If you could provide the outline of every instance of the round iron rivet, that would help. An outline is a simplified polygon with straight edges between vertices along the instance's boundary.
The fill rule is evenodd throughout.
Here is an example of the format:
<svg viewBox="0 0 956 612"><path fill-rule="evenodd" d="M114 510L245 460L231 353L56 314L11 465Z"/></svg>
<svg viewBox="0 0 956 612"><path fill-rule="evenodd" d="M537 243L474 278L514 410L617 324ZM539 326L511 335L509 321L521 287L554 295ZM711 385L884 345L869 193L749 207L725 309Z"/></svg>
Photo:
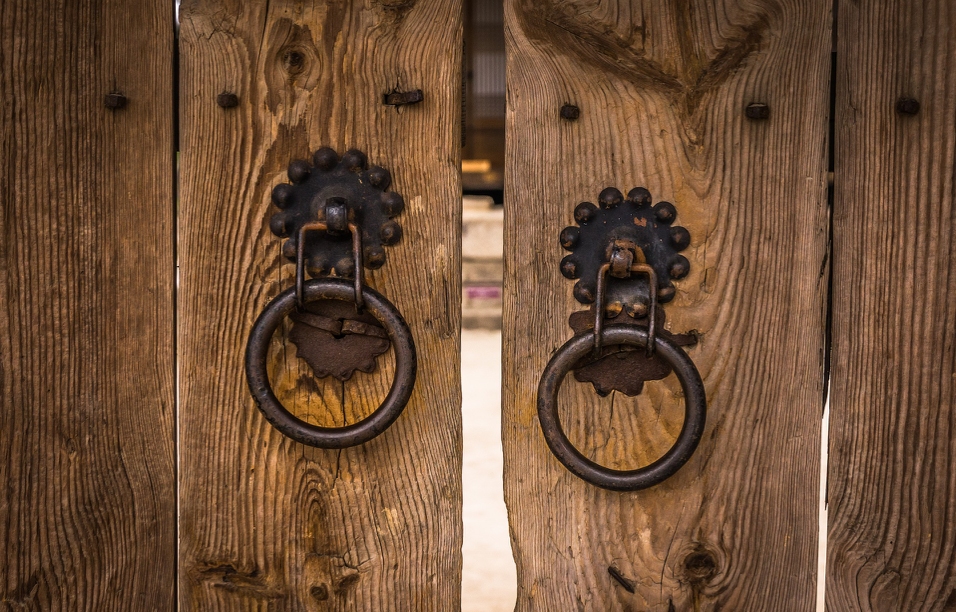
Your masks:
<svg viewBox="0 0 956 612"><path fill-rule="evenodd" d="M670 230L671 239L674 246L678 251L683 250L689 246L691 239L689 231L685 228L681 226L673 226Z"/></svg>
<svg viewBox="0 0 956 612"><path fill-rule="evenodd" d="M374 166L368 170L368 179L370 184L375 187L384 191L384 190L388 188L391 182L390 172L383 168L378 166Z"/></svg>
<svg viewBox="0 0 956 612"><path fill-rule="evenodd" d="M597 208L593 203L587 202L582 202L574 209L574 220L580 225L587 224L590 220L594 218Z"/></svg>
<svg viewBox="0 0 956 612"><path fill-rule="evenodd" d="M629 316L636 319L640 319L646 317L649 311L648 303L638 302L637 303L626 304L626 311Z"/></svg>
<svg viewBox="0 0 956 612"><path fill-rule="evenodd" d="M238 107L239 102L238 97L235 93L227 92L218 93L216 100L219 107L226 109Z"/></svg>
<svg viewBox="0 0 956 612"><path fill-rule="evenodd" d="M351 170L354 171L364 170L367 165L367 159L364 153L355 149L348 150L343 157L343 162L346 167Z"/></svg>
<svg viewBox="0 0 956 612"><path fill-rule="evenodd" d="M595 301L594 288L588 286L582 281L578 281L574 286L573 291L573 295L577 301L583 304L590 304Z"/></svg>
<svg viewBox="0 0 956 612"><path fill-rule="evenodd" d="M580 229L574 226L570 226L563 229L559 238L561 246L566 250L572 250L574 246L578 243L580 236Z"/></svg>
<svg viewBox="0 0 956 612"><path fill-rule="evenodd" d="M611 187L603 189L599 196L599 203L603 209L610 209L620 205L623 201L623 195L618 189Z"/></svg>
<svg viewBox="0 0 956 612"><path fill-rule="evenodd" d="M571 280L578 278L577 261L570 255L562 259L560 266L560 270L563 276Z"/></svg>
<svg viewBox="0 0 956 612"><path fill-rule="evenodd" d="M576 121L580 116L580 107L570 104L564 104L560 110L560 116L564 119L570 121Z"/></svg>
<svg viewBox="0 0 956 612"><path fill-rule="evenodd" d="M377 269L383 266L386 260L386 254L384 249L379 246L370 246L365 249L364 258L364 264L367 269Z"/></svg>
<svg viewBox="0 0 956 612"><path fill-rule="evenodd" d="M287 175L293 183L301 183L307 180L311 173L311 166L306 160L296 160L289 164Z"/></svg>
<svg viewBox="0 0 956 612"><path fill-rule="evenodd" d="M306 268L309 274L314 277L326 274L329 270L329 265L323 256L317 255L312 257L307 261Z"/></svg>
<svg viewBox="0 0 956 612"><path fill-rule="evenodd" d="M397 243L401 240L403 234L401 226L396 221L387 221L382 226L380 234L381 241L384 245L391 246Z"/></svg>
<svg viewBox="0 0 956 612"><path fill-rule="evenodd" d="M690 268L690 264L687 258L681 255L676 255L670 263L669 274L672 279L680 279L686 276L689 272Z"/></svg>
<svg viewBox="0 0 956 612"><path fill-rule="evenodd" d="M921 108L920 102L916 99L903 97L897 101L896 109L899 114L911 116L918 114Z"/></svg>
<svg viewBox="0 0 956 612"><path fill-rule="evenodd" d="M282 246L282 255L286 258L292 261L295 261L297 257L297 244L295 240L290 238L290 239L285 241Z"/></svg>
<svg viewBox="0 0 956 612"><path fill-rule="evenodd" d="M676 208L670 202L659 202L654 208L655 216L661 223L668 224L672 222L676 217Z"/></svg>
<svg viewBox="0 0 956 612"><path fill-rule="evenodd" d="M287 183L282 183L275 186L272 191L272 201L276 207L283 209L287 208L292 203L293 187Z"/></svg>
<svg viewBox="0 0 956 612"><path fill-rule="evenodd" d="M388 217L394 217L400 214L404 209L404 200L402 196L395 192L387 192L382 194L382 201L385 212Z"/></svg>
<svg viewBox="0 0 956 612"><path fill-rule="evenodd" d="M349 277L354 273L354 260L350 257L344 257L335 264L333 272L338 276Z"/></svg>
<svg viewBox="0 0 956 612"><path fill-rule="evenodd" d="M639 208L650 205L652 201L651 193L645 187L637 187L629 190L627 197L627 201Z"/></svg>
<svg viewBox="0 0 956 612"><path fill-rule="evenodd" d="M746 107L745 112L746 117L753 120L765 120L770 118L770 109L768 105L763 103L751 103Z"/></svg>
<svg viewBox="0 0 956 612"><path fill-rule="evenodd" d="M313 156L313 161L316 167L327 171L333 169L338 163L339 159L337 153L332 149L328 147L322 147L315 152Z"/></svg>
<svg viewBox="0 0 956 612"><path fill-rule="evenodd" d="M127 103L127 99L125 95L119 92L111 92L105 96L104 103L106 107L112 110L118 110L124 108Z"/></svg>
<svg viewBox="0 0 956 612"><path fill-rule="evenodd" d="M676 288L671 284L658 289L658 301L661 303L665 303L671 301L675 297L676 293Z"/></svg>
<svg viewBox="0 0 956 612"><path fill-rule="evenodd" d="M605 309L606 317L611 318L617 317L621 313L623 309L623 304L619 301L616 301L609 303Z"/></svg>
<svg viewBox="0 0 956 612"><path fill-rule="evenodd" d="M278 212L272 215L269 222L270 228L273 234L279 237L286 237L290 234L287 226L289 219L288 213Z"/></svg>

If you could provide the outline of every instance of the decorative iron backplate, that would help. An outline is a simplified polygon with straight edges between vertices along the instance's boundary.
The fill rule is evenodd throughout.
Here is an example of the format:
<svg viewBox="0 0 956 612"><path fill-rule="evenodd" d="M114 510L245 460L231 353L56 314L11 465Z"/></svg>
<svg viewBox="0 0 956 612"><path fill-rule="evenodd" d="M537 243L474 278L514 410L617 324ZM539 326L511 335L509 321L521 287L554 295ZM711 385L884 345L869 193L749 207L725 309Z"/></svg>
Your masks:
<svg viewBox="0 0 956 612"><path fill-rule="evenodd" d="M690 234L684 227L672 226L677 214L674 205L668 202L660 202L652 207L650 191L642 187L632 189L625 198L618 189L611 187L603 190L599 196L599 207L584 201L575 208L574 218L578 225L566 227L560 234L560 243L570 254L561 261L561 272L566 278L579 280L574 287L573 296L582 304L591 304L595 300L598 271L603 264L609 261L610 251L616 243L634 252L637 261L643 260L654 268L658 278L658 301L663 304L672 300L676 292L672 281L682 278L689 272L689 262L680 252L690 244ZM625 310L632 316L645 316L648 310L649 289L645 275L632 278L620 278L608 283L607 312L612 317Z"/></svg>
<svg viewBox="0 0 956 612"><path fill-rule="evenodd" d="M361 234L362 258L365 268L378 269L386 262L385 247L398 243L402 237L402 228L394 218L404 210L404 200L400 194L388 190L392 179L388 170L378 166L368 167L366 155L358 150L349 150L340 158L332 148L324 147L316 151L311 161L295 160L288 167L289 183L278 184L272 191L272 202L279 210L270 218L270 229L277 236L286 239L281 250L286 258L296 262L300 230L304 225L316 222L327 223L328 229L306 231L303 252L306 270L311 277L329 276L354 279L355 272L352 235L346 226L356 227ZM391 341L373 317L358 311L354 304L330 300L308 304L292 315L293 325L289 338L297 346L297 354L309 364L317 378L332 376L342 381L349 380L356 370L370 372L374 370L376 357L388 350ZM332 218L344 212L346 218Z"/></svg>
<svg viewBox="0 0 956 612"><path fill-rule="evenodd" d="M298 231L304 224L316 221L327 222L325 211L329 200L344 200L349 221L361 228L364 265L370 269L380 268L386 261L385 247L398 243L402 236L402 228L394 218L404 210L404 200L399 193L386 191L392 182L389 171L376 165L369 168L365 154L357 150L350 150L340 159L334 150L324 147L315 152L312 163L304 160L293 161L288 168L289 183L278 184L272 191L272 201L279 210L270 218L270 228L275 235L287 239L283 244L283 255L294 262L296 257ZM354 274L350 235L348 231L321 230L309 233L305 247L306 269L312 277L327 276L351 278Z"/></svg>
<svg viewBox="0 0 956 612"><path fill-rule="evenodd" d="M584 201L575 208L574 217L577 225L566 227L560 234L560 245L571 253L561 261L560 270L565 277L577 281L572 294L579 303L591 305L588 310L572 313L568 322L576 334L593 329L598 275L603 264L612 263L607 284L605 303L606 325L627 324L648 327L650 293L648 275L630 275L623 271L616 274L611 253L616 249L627 250L634 262L645 262L653 268L658 280L657 332L681 346L691 346L697 343L697 333L673 334L664 330L665 314L660 304L671 301L677 292L673 282L687 276L690 267L689 260L679 253L689 246L692 237L684 227L673 225L678 212L672 203L662 201L653 206L650 192L642 187L631 189L625 197L618 189L611 187L600 192L597 205ZM605 346L599 354L590 356L577 364L574 374L577 380L591 383L601 396L617 390L629 396L639 395L646 381L663 379L672 371L664 359L644 351L620 346Z"/></svg>

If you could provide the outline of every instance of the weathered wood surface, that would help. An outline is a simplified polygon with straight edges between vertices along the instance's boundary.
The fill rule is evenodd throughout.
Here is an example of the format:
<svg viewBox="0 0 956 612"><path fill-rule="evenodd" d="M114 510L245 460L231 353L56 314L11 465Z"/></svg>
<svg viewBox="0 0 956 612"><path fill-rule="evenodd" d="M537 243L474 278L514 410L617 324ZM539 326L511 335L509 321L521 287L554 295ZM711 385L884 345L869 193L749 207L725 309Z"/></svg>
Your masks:
<svg viewBox="0 0 956 612"><path fill-rule="evenodd" d="M181 367L181 512L180 603L184 609L383 610L446 610L458 607L461 570L461 451L459 370L460 234L459 126L461 74L461 6L455 1L321 3L190 0L182 6L181 47L182 68ZM308 448L283 437L257 412L243 376L243 351L252 323L269 299L292 283L292 269L268 227L271 187L285 180L286 164L323 146L360 149L392 172L394 189L405 196L404 240L388 250L388 264L366 278L404 313L415 338L419 357L418 381L406 411L386 433L361 447L337 452ZM281 398L303 417L329 426L362 417L384 398L391 369L345 383L315 381L279 332L270 366ZM424 90L424 102L400 108L382 105L384 93L395 88ZM215 97L224 90L238 94L238 108L219 109Z"/></svg>
<svg viewBox="0 0 956 612"><path fill-rule="evenodd" d="M0 610L76 610L171 609L174 605L176 551L174 280L173 6L168 2L71 2L17 0L0 2L0 194L3 222L0 251ZM127 107L113 111L104 105L104 95L116 89L128 97Z"/></svg>
<svg viewBox="0 0 956 612"><path fill-rule="evenodd" d="M576 3L510 0L505 8L509 75L505 251L504 418L505 486L519 577L518 610L812 610L815 604L820 426L823 403L828 224L826 196L830 2L752 2L744 6L720 0L657 3L625 2ZM701 330L701 343L689 352L704 378L710 404L707 430L695 456L675 477L643 493L614 493L592 487L573 477L552 457L539 430L534 401L538 379L550 355L571 335L567 315L582 308L571 297L572 283L560 276L558 235L579 201L594 201L605 186L627 189L641 185L678 207L677 222L692 232L691 275L677 284L678 296L666 307L671 331ZM570 380L562 391L562 414L572 440L591 458L616 469L644 465L664 452L675 439L684 413L674 377L651 385L637 402L615 394L603 401L588 387ZM750 102L767 102L772 114L765 122L746 119L743 111ZM558 117L564 102L580 106L581 118L572 123ZM629 590L609 575L610 566L629 583Z"/></svg>
<svg viewBox="0 0 956 612"><path fill-rule="evenodd" d="M956 611L956 370L956 106L956 7L948 0L917 2L895 0L881 3L839 2L837 72L833 270L833 335L830 449L828 490L829 516L826 608L833 612L856 610ZM899 98L917 99L922 106L917 115L900 115L895 108Z"/></svg>

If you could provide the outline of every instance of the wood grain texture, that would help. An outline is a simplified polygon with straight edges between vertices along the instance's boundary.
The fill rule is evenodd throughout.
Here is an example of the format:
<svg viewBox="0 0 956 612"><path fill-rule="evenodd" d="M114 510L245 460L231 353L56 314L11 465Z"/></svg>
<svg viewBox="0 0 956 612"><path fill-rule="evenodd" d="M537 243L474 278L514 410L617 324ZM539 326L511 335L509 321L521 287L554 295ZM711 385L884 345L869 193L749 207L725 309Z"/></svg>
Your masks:
<svg viewBox="0 0 956 612"><path fill-rule="evenodd" d="M948 0L913 2L895 0L881 3L840 2L836 114L833 267L833 335L830 449L828 487L829 517L826 609L834 612L854 610L956 611L956 350L956 78L956 6ZM894 108L900 97L918 99L922 108L916 116L899 115Z"/></svg>
<svg viewBox="0 0 956 612"><path fill-rule="evenodd" d="M183 177L181 231L181 510L180 605L186 610L445 610L458 608L461 570L461 449L459 359L460 295L460 176L461 5L449 0L338 2L191 0L183 3L181 36ZM388 264L366 279L398 307L410 325L420 357L417 384L406 411L386 433L363 446L339 452L307 448L280 435L258 412L245 385L242 354L254 319L272 297L292 284L292 267L280 254L280 241L269 233L270 189L285 178L286 165L324 145L364 150L370 161L392 171L393 189L405 195L402 242L388 250ZM280 331L275 338L269 365L281 397L299 416L327 425L355 421L383 400L391 372L390 355L382 371L342 383L314 380ZM395 88L424 90L424 102L401 108L382 106L382 94ZM214 101L222 90L238 94L239 107L221 110Z"/></svg>
<svg viewBox="0 0 956 612"><path fill-rule="evenodd" d="M0 193L3 221L0 252L0 610L74 610L169 609L174 606L176 553L174 283L173 6L168 2L0 1ZM106 109L103 96L116 89L128 97L127 107L117 110Z"/></svg>
<svg viewBox="0 0 956 612"><path fill-rule="evenodd" d="M830 3L822 1L541 2L510 0L505 7L509 78L505 249L504 414L505 488L519 578L518 610L813 610L815 600L820 427L823 404L828 224L826 193ZM551 456L539 428L534 402L538 380L550 355L571 335L567 315L582 308L571 297L572 283L560 276L558 235L580 201L594 201L603 187L630 188L641 185L678 207L677 222L691 231L691 275L677 283L677 298L666 306L671 331L701 330L701 343L689 352L704 378L709 400L708 426L696 455L677 475L653 489L634 493L605 492L576 479ZM590 458L617 469L647 464L674 443L684 413L675 377L651 384L637 401L613 394L602 401L589 387L567 380L561 395L562 417L571 438ZM748 121L743 111L750 102L765 102L772 108L769 121ZM576 123L559 118L559 108L567 102L581 107ZM630 585L628 589L609 575L611 566Z"/></svg>

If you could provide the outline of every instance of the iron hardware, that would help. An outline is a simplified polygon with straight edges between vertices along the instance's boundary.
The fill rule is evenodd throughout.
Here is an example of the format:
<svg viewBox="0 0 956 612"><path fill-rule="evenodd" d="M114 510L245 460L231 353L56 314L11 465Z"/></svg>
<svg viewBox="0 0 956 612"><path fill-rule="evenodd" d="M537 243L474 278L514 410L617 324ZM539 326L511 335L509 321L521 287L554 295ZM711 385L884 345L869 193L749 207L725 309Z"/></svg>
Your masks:
<svg viewBox="0 0 956 612"><path fill-rule="evenodd" d="M676 292L672 280L683 278L689 271L689 261L678 253L691 243L687 229L671 225L678 214L673 205L664 201L651 208L651 194L644 188L632 189L626 199L618 189L609 188L600 192L600 209L587 201L577 206L573 215L578 224L562 230L559 243L572 253L563 259L559 268L565 277L578 280L573 296L582 303L593 303L591 312L574 313L569 321L577 334L556 351L545 368L538 386L537 409L542 432L552 453L572 473L590 483L606 489L622 491L639 490L658 484L675 473L691 458L702 437L706 420L706 395L699 372L681 347L696 342L696 333L683 335L656 330L665 320L658 304L672 300ZM671 449L650 465L632 470L613 470L593 462L578 451L567 438L558 416L557 395L565 376L574 369L577 380L591 382L602 396L615 389L635 396L646 380L662 379L673 370L679 379L685 402L685 416L680 434ZM586 317L594 321L590 329L581 326ZM605 318L614 322L606 326Z"/></svg>
<svg viewBox="0 0 956 612"><path fill-rule="evenodd" d="M279 184L272 192L272 201L279 209L270 220L270 227L275 235L287 238L282 252L295 262L295 285L275 297L259 316L252 329L247 345L245 365L249 388L262 414L283 434L303 444L323 448L344 448L362 444L379 435L399 417L409 399L416 379L417 359L413 337L402 315L388 299L364 284L364 269L382 267L386 258L383 246L395 245L402 237L401 227L393 218L402 212L405 203L399 194L387 191L391 181L389 171L377 166L368 169L365 154L350 149L341 159L331 148L318 149L311 164L303 160L292 161L288 173L292 183ZM294 321L290 337L317 377L332 376L347 381L355 370L372 371L376 357L392 346L395 350L395 375L385 400L373 413L358 423L332 428L311 425L293 415L277 400L268 379L266 358L273 335L287 315ZM314 278L306 281L306 271Z"/></svg>

